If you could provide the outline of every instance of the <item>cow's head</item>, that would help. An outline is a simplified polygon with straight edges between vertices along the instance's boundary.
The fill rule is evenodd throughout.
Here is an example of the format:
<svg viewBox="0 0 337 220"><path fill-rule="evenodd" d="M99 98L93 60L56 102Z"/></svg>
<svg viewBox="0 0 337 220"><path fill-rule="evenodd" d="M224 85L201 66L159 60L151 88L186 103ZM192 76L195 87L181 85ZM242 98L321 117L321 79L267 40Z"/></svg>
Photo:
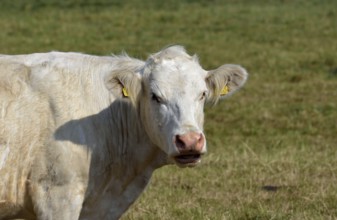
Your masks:
<svg viewBox="0 0 337 220"><path fill-rule="evenodd" d="M146 62L144 67L139 70L139 73L125 73L116 77L124 78L118 80L120 83L118 94L128 98L135 103L140 114L141 120L148 135L152 142L164 151L174 162L180 166L194 166L200 161L201 155L206 152L206 139L203 130L204 115L203 110L205 102L209 101L215 103L219 100L229 96L240 88L246 81L248 74L245 69L237 65L224 65L214 70L208 71L202 69L196 56L190 57L181 46L172 46L161 51L151 56Z"/></svg>

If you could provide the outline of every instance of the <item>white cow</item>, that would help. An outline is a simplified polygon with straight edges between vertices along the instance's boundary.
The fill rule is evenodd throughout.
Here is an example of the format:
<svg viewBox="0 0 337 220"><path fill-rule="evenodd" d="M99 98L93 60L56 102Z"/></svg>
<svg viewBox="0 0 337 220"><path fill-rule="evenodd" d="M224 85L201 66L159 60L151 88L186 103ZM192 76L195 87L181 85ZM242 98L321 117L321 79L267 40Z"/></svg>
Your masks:
<svg viewBox="0 0 337 220"><path fill-rule="evenodd" d="M241 87L247 79L247 72L242 67L235 65L224 65L215 70L207 71L201 68L196 57L189 56L181 46L171 46L149 57L146 62L123 55L106 57L93 56L76 53L64 53L56 52L0 57L0 219L14 218L71 220L78 219L118 219L136 199L147 185L154 170L166 164L174 163L181 167L192 167L199 163L201 157L206 151L206 140L203 131L204 116L203 111L205 101L216 102L223 97L230 95Z"/></svg>

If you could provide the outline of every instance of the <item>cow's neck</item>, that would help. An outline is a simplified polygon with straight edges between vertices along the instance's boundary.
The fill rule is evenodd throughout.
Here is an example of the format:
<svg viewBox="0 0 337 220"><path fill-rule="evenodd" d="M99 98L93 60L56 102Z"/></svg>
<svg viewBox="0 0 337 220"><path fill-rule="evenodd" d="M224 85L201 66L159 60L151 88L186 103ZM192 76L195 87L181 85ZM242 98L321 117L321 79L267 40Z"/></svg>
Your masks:
<svg viewBox="0 0 337 220"><path fill-rule="evenodd" d="M163 158L163 153L151 142L146 133L139 118L138 114L134 107L128 102L116 100L113 104L103 111L95 118L94 127L97 128L95 136L100 138L97 141L101 143L103 149L93 152L92 163L97 163L95 167L101 167L101 171L105 172L111 170L118 169L123 177L129 172L138 173L150 166L154 169L162 165L166 162Z"/></svg>
<svg viewBox="0 0 337 220"><path fill-rule="evenodd" d="M139 119L138 114L129 103L121 101L116 101L108 108L100 113L93 123L96 128L97 137L102 138L99 142L104 141L101 150L92 152L91 164L89 174L91 182L87 191L87 200L84 206L89 213L90 206L97 206L93 204L110 201L107 208L103 203L101 207L106 207L106 209L112 209L115 205L119 211L128 208L145 188L152 174L155 169L166 164L166 156L160 149L151 143ZM116 201L122 202L124 204L115 204ZM108 127L110 129L99 129Z"/></svg>

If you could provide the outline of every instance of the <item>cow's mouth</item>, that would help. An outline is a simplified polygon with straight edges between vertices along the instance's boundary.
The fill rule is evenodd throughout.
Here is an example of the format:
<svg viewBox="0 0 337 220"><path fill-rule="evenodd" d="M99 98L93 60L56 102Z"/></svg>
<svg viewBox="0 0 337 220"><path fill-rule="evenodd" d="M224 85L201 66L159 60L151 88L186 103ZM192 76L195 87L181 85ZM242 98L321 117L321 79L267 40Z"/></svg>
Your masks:
<svg viewBox="0 0 337 220"><path fill-rule="evenodd" d="M194 153L192 154L186 154L178 155L174 157L175 162L179 165L188 166L194 166L198 163L199 163L201 158L201 154L199 153Z"/></svg>

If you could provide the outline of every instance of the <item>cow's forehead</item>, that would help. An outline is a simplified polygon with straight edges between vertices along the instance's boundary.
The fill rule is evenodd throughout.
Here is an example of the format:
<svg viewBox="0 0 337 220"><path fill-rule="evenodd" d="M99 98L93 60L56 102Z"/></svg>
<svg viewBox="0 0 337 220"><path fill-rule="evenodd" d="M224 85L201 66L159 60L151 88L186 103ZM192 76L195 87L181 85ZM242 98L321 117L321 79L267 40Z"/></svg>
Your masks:
<svg viewBox="0 0 337 220"><path fill-rule="evenodd" d="M200 67L199 63L193 60L189 59L179 58L175 58L177 59L166 59L162 60L154 65L152 74L157 75L161 75L165 74L172 75L184 75L193 76L195 75L196 77L201 76L205 71Z"/></svg>
<svg viewBox="0 0 337 220"><path fill-rule="evenodd" d="M179 92L198 92L206 90L206 86L205 79L207 72L201 68L201 67L197 61L190 59L185 59L177 58L175 59L171 59L163 60L153 65L152 70L149 76L149 82L151 90L164 90L160 92L170 92L174 91Z"/></svg>

